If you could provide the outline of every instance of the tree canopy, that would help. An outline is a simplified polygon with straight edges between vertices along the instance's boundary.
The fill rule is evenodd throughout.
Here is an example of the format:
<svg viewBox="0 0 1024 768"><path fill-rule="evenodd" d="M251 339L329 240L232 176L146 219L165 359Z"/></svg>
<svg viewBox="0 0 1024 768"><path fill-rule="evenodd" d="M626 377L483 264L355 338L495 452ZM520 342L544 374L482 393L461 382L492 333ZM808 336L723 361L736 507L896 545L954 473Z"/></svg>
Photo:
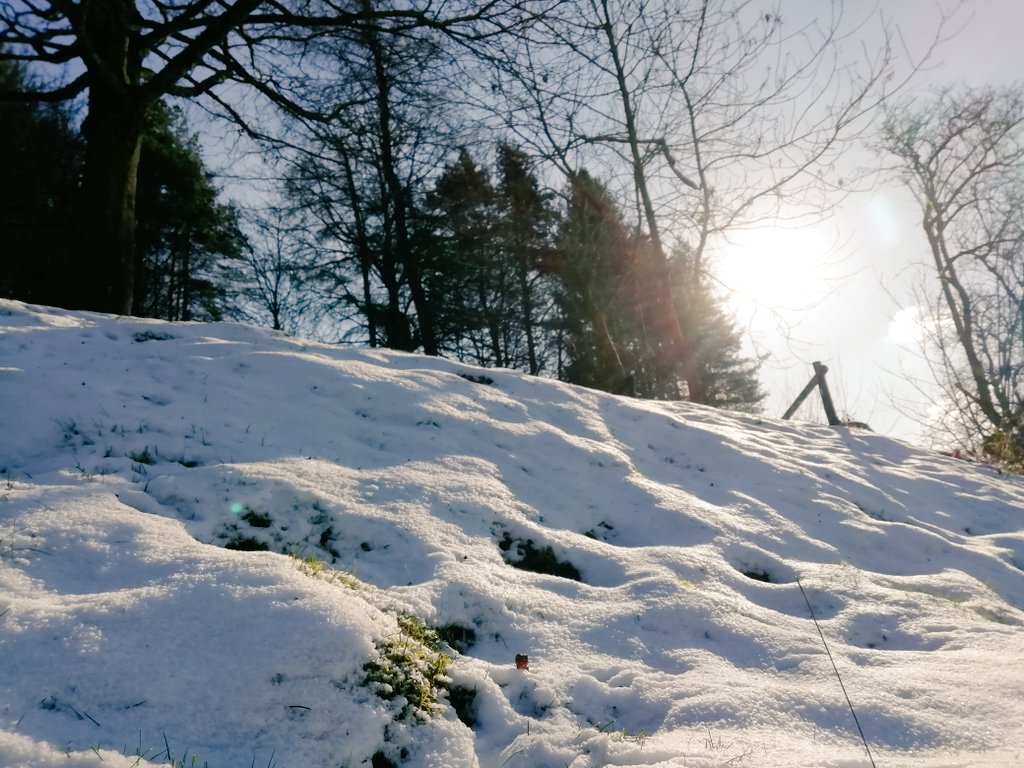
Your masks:
<svg viewBox="0 0 1024 768"><path fill-rule="evenodd" d="M839 57L840 17L789 32L780 17L731 0L694 0L682 4L633 0L216 0L169 3L159 0L15 0L0 7L0 64L34 77L0 80L0 100L25 114L60 114L59 102L74 103L83 120L70 135L67 183L59 195L78 195L75 218L50 234L61 241L45 246L69 276L62 305L190 319L218 317L235 295L241 317L269 317L275 326L330 328L332 338L518 368L619 392L741 407L761 401L755 362L743 357L738 334L711 285L713 243L732 228L792 199L807 202L831 185L829 163L863 131L893 88L891 47L849 66ZM248 222L251 242L242 239L237 211L221 203L187 129L173 116L176 98L197 104L251 142L281 184L270 207L281 220ZM245 274L227 277L231 261Z"/></svg>
<svg viewBox="0 0 1024 768"><path fill-rule="evenodd" d="M87 105L82 130L85 146L81 188L83 219L75 245L76 292L71 302L85 308L127 313L133 309L135 272L134 255L136 190L139 156L147 109L166 96L208 99L249 129L248 118L238 94L257 94L276 106L309 119L331 120L353 106L335 81L321 79L330 71L323 59L324 48L350 31L401 36L422 28L468 41L512 29L531 17L539 3L522 0L492 0L482 3L415 4L362 2L242 0L177 3L143 0L95 0L34 2L16 1L0 5L0 61L30 62L54 74L48 87L27 89L16 86L0 92L0 98L58 102L85 94Z"/></svg>

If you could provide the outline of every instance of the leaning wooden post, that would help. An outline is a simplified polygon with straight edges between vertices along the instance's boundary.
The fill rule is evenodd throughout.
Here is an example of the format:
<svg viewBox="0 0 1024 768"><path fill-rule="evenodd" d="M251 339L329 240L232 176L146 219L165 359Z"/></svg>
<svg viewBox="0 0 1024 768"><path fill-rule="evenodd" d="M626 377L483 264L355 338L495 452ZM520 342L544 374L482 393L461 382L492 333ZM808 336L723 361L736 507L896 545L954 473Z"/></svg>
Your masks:
<svg viewBox="0 0 1024 768"><path fill-rule="evenodd" d="M819 389L825 412L829 425L834 426L841 424L835 409L825 378L828 368L819 361L813 361L814 375L782 417L783 420L788 420L795 412L815 387Z"/></svg>
<svg viewBox="0 0 1024 768"><path fill-rule="evenodd" d="M825 377L829 368L816 360L813 364L815 375L815 380L819 389L826 415L829 425L835 426L842 424L835 410Z"/></svg>
<svg viewBox="0 0 1024 768"><path fill-rule="evenodd" d="M818 379L816 374L807 384L781 418L787 421L796 411L810 393L818 384Z"/></svg>

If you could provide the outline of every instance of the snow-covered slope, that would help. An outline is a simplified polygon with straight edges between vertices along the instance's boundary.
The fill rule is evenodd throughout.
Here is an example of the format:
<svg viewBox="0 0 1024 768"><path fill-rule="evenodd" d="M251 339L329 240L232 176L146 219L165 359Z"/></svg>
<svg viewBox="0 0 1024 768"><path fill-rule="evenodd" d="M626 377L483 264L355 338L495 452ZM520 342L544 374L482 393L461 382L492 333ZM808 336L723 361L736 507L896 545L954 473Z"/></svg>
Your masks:
<svg viewBox="0 0 1024 768"><path fill-rule="evenodd" d="M234 324L168 324L0 302L0 766L192 765L303 768L401 765L446 768L653 766L1024 766L1024 482L866 432L732 415L686 404L644 403L505 372L387 351L338 349ZM444 679L431 627L447 642L449 693L430 688Z"/></svg>

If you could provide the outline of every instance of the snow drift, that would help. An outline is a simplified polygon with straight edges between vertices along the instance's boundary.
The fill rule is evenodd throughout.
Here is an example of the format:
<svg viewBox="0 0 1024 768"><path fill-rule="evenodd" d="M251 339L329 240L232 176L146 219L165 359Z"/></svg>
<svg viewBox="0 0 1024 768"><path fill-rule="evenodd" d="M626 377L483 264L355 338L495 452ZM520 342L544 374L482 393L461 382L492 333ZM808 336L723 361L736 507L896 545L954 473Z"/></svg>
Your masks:
<svg viewBox="0 0 1024 768"><path fill-rule="evenodd" d="M48 309L7 301L0 311L0 766L197 766L517 768L626 766L1010 766L1024 763L1024 486L1021 480L866 432L735 415L689 405L630 400L508 372L388 351L340 349L235 324L174 324Z"/></svg>

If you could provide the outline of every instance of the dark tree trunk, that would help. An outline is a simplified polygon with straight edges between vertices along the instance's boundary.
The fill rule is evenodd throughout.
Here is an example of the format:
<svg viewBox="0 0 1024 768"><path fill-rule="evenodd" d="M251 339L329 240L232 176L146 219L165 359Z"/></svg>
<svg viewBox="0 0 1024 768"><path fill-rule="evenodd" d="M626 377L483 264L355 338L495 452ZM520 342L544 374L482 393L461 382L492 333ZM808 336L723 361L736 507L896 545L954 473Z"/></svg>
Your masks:
<svg viewBox="0 0 1024 768"><path fill-rule="evenodd" d="M942 292L955 327L957 337L968 363L974 385L974 392L963 392L977 404L991 424L998 430L1003 429L1006 413L1009 409L1009 403L1004 409L997 408L992 395L993 389L976 343L975 321L972 297L959 276L954 257L949 253L945 234L946 226L941 215L935 212L938 208L937 201L928 200L929 211L924 220L923 225L932 253Z"/></svg>
<svg viewBox="0 0 1024 768"><path fill-rule="evenodd" d="M500 327L500 320L497 312L492 308L488 294L488 280L480 279L477 283L478 299L486 321L494 367L505 367L506 363L502 350Z"/></svg>
<svg viewBox="0 0 1024 768"><path fill-rule="evenodd" d="M619 42L615 36L607 0L602 0L603 27L613 62L632 161L634 179L655 257L654 266L657 279L651 299L653 307L653 324L657 340L668 347L665 351L678 366L682 377L687 383L689 401L705 404L707 398L704 384L690 340L682 328L673 302L671 275L647 182L631 92L627 82L626 67L619 50Z"/></svg>
<svg viewBox="0 0 1024 768"><path fill-rule="evenodd" d="M409 231L409 216L411 209L410 195L398 175L391 107L391 92L392 80L387 68L386 55L376 31L368 30L365 37L366 43L372 55L377 92L378 138L380 142L380 156L381 170L392 208L395 228L395 257L402 264L419 324L420 342L426 355L439 355L434 320L434 309L427 295L419 262L419 254L414 252ZM363 8L368 14L372 11L371 3L364 1Z"/></svg>
<svg viewBox="0 0 1024 768"><path fill-rule="evenodd" d="M536 376L539 372L539 365L537 361L534 321L534 308L533 293L530 278L528 250L524 247L520 247L517 256L517 274L519 285L520 308L522 316L523 329L526 338L529 373Z"/></svg>
<svg viewBox="0 0 1024 768"><path fill-rule="evenodd" d="M362 282L362 291L363 311L366 319L369 338L369 346L374 348L379 345L377 325L377 315L372 294L371 272L374 259L362 207L362 201L356 186L352 160L343 143L339 143L345 175L346 189L353 215L356 242L355 246Z"/></svg>
<svg viewBox="0 0 1024 768"><path fill-rule="evenodd" d="M90 77L88 113L82 129L86 141L75 274L78 305L86 309L125 314L132 313L135 258L135 211L137 170L144 124L144 104L136 97L140 68L135 43L137 13L132 0L90 0L81 4L82 35L91 55L87 60Z"/></svg>
<svg viewBox="0 0 1024 768"><path fill-rule="evenodd" d="M103 89L94 87L89 97L89 113L83 127L86 141L76 265L78 303L82 308L105 312L128 314L132 313L135 263L135 227L136 173L140 154L142 131L142 110L124 105L123 98L103 93Z"/></svg>
<svg viewBox="0 0 1024 768"><path fill-rule="evenodd" d="M192 282L190 234L187 230L180 235L181 253L181 279L180 288L181 294L179 319L185 321L191 321Z"/></svg>

